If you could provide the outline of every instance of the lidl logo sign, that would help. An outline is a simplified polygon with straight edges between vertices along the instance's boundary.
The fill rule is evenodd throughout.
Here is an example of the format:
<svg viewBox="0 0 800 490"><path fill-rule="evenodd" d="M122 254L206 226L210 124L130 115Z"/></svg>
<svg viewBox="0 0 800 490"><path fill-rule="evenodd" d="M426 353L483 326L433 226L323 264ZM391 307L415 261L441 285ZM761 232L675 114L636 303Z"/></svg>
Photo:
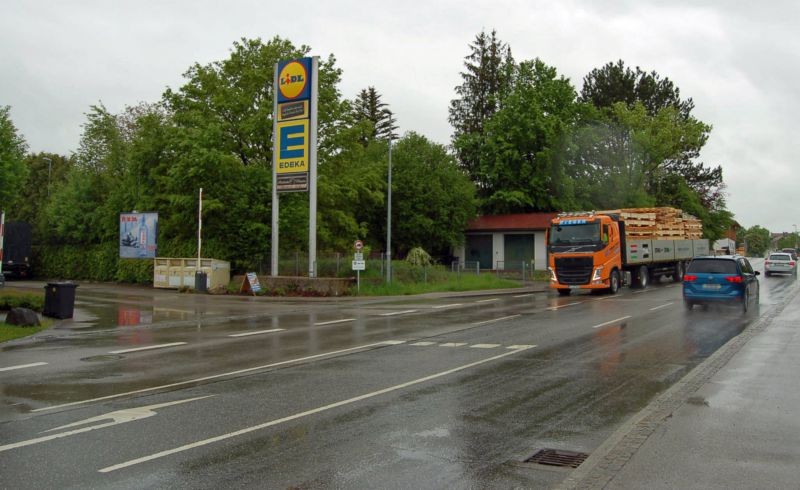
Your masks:
<svg viewBox="0 0 800 490"><path fill-rule="evenodd" d="M279 63L278 90L279 88L279 102L309 98L310 94L310 58L303 58L303 59Z"/></svg>
<svg viewBox="0 0 800 490"><path fill-rule="evenodd" d="M278 152L276 173L287 173L308 172L309 140L309 122L306 118L301 120L282 122L278 123L277 127L278 131Z"/></svg>

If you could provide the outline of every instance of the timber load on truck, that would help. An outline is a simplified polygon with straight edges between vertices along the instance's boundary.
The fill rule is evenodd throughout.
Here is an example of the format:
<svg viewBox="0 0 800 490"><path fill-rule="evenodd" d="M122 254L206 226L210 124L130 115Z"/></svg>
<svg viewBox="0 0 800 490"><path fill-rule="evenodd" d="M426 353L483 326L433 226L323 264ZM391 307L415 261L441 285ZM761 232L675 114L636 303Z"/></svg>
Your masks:
<svg viewBox="0 0 800 490"><path fill-rule="evenodd" d="M631 208L614 210L568 213L562 213L552 220L548 235L548 263L551 276L551 286L565 296L575 289L606 290L614 294L623 285L646 288L653 279L668 277L679 283L682 279L686 264L693 257L709 254L709 242L702 238L702 223L698 219L675 208L661 207L657 208Z"/></svg>

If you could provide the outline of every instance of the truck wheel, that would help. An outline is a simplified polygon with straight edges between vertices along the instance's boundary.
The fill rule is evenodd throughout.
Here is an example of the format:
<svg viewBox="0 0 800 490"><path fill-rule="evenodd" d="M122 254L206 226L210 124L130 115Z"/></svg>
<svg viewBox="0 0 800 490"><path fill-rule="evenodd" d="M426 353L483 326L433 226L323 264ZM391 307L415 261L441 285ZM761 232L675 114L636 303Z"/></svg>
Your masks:
<svg viewBox="0 0 800 490"><path fill-rule="evenodd" d="M568 296L571 294L571 290L569 289L558 289L558 292L560 296Z"/></svg>
<svg viewBox="0 0 800 490"><path fill-rule="evenodd" d="M677 262L674 267L674 271L672 277L672 278L674 282L682 282L684 274L684 266L683 262Z"/></svg>
<svg viewBox="0 0 800 490"><path fill-rule="evenodd" d="M645 289L648 287L650 278L649 273L649 269L643 265L638 269L637 276L638 274L637 281L638 287L641 289Z"/></svg>
<svg viewBox="0 0 800 490"><path fill-rule="evenodd" d="M613 295L619 291L620 283L620 278L618 270L613 270L610 277L610 282L609 293Z"/></svg>

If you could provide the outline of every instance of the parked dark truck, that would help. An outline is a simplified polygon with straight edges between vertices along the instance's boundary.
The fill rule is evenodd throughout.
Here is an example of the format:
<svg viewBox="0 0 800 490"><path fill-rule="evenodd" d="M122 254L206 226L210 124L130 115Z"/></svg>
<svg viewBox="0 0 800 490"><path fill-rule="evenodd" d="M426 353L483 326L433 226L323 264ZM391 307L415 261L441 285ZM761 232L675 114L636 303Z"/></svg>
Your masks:
<svg viewBox="0 0 800 490"><path fill-rule="evenodd" d="M4 234L2 248L2 274L6 277L25 278L30 276L31 238L31 227L28 223L20 222L9 222L4 225Z"/></svg>
<svg viewBox="0 0 800 490"><path fill-rule="evenodd" d="M563 213L552 220L548 235L548 263L551 276L551 288L556 289L562 295L569 295L574 289L604 290L614 295L623 284L646 288L651 280L663 276L669 276L676 282L682 281L686 263L694 257L709 254L709 241L700 238L702 227L700 221L673 208L636 208L610 211Z"/></svg>

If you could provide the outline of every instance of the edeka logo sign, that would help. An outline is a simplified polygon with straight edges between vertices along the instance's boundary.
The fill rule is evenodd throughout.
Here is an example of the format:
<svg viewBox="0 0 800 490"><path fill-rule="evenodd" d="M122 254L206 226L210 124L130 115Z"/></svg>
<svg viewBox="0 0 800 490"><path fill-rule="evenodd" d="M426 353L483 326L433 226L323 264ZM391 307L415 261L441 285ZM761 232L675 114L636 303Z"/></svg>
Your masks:
<svg viewBox="0 0 800 490"><path fill-rule="evenodd" d="M283 102L295 100L306 99L310 97L310 76L311 58L301 58L303 59L279 63L279 73L278 80L279 98L278 102Z"/></svg>
<svg viewBox="0 0 800 490"><path fill-rule="evenodd" d="M287 173L308 172L309 138L309 121L305 119L291 121L279 122L277 126L278 134L278 152L276 173Z"/></svg>

